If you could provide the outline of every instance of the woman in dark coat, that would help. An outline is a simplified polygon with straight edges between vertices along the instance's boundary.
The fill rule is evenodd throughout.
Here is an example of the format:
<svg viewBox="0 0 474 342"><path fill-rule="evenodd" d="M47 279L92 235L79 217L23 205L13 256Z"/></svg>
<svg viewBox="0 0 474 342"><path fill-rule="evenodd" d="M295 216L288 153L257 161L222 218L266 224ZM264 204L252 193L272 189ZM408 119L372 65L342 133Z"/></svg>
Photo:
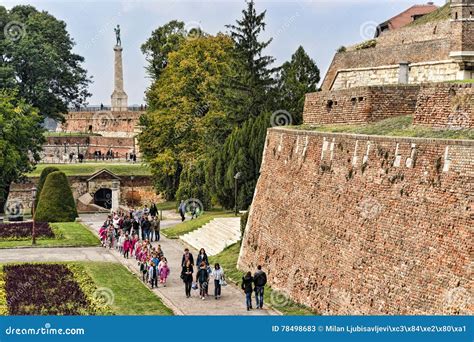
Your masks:
<svg viewBox="0 0 474 342"><path fill-rule="evenodd" d="M209 266L208 256L207 255L204 249L205 248L201 248L198 255L197 260L196 266L197 265L201 265L201 264L203 261L206 265L206 267Z"/></svg>
<svg viewBox="0 0 474 342"><path fill-rule="evenodd" d="M185 262L187 263L182 267L181 278L183 281L185 285L185 289L186 297L189 298L191 297L191 290L193 278L193 266L190 260L189 259Z"/></svg>
<svg viewBox="0 0 474 342"><path fill-rule="evenodd" d="M254 280L251 274L251 272L247 272L247 273L242 279L242 283L241 287L243 291L244 291L246 295L246 299L247 311L248 311L253 308L252 307L252 300L253 284Z"/></svg>

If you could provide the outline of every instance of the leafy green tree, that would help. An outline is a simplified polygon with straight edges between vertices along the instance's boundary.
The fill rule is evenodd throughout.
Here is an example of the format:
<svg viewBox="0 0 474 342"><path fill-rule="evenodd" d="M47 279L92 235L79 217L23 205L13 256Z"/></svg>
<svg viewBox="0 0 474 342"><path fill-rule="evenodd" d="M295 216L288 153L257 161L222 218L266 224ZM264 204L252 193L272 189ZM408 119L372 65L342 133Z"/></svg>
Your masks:
<svg viewBox="0 0 474 342"><path fill-rule="evenodd" d="M233 113L235 122L239 124L243 122L249 117L255 117L265 111L268 100L267 94L269 90L275 83L273 75L278 69L270 66L275 60L273 57L264 55L264 50L271 43L272 39L265 41L259 41L259 36L265 29L266 24L264 22L266 11L257 14L253 0L247 2L247 8L242 11L242 19L236 21L236 25L229 25L225 26L230 30L230 35L235 43L235 68L237 72L233 78L228 79L227 92L226 91L229 112Z"/></svg>
<svg viewBox="0 0 474 342"><path fill-rule="evenodd" d="M82 105L89 95L87 88L90 82L82 65L84 58L72 52L74 43L66 29L66 24L46 12L39 12L34 7L21 5L14 7L9 11L0 5L0 85L5 88L18 90L18 96L33 106L39 109L39 113L43 116L62 120L62 114L67 113L68 105Z"/></svg>
<svg viewBox="0 0 474 342"><path fill-rule="evenodd" d="M57 171L61 171L56 167L47 167L43 169L40 175L39 180L37 186L37 195L36 193L37 199L34 204L36 209L38 202L38 200L40 196L41 192L47 177L50 173Z"/></svg>
<svg viewBox="0 0 474 342"><path fill-rule="evenodd" d="M43 130L41 127L42 118L34 108L17 97L16 94L6 90L0 90L0 205L0 209L3 210L3 204L8 195L11 182L16 181L25 173L32 170L34 165L40 158L39 152L44 141Z"/></svg>
<svg viewBox="0 0 474 342"><path fill-rule="evenodd" d="M184 31L185 25L182 21L173 20L168 23L160 27L153 31L151 36L141 47L142 52L145 56L148 63L146 69L150 77L155 81L159 78L164 69L168 64L168 57L169 53L176 51L185 39L185 33Z"/></svg>
<svg viewBox="0 0 474 342"><path fill-rule="evenodd" d="M307 54L301 45L292 56L290 61L285 62L282 66L279 72L277 98L280 103L280 108L289 112L292 116L292 124L297 125L302 124L302 116L305 98L305 94L317 91L317 85L320 80L320 71L316 64Z"/></svg>
<svg viewBox="0 0 474 342"><path fill-rule="evenodd" d="M75 202L66 174L60 171L56 171L49 174L47 177L40 195L39 200L35 214L35 219L38 221L51 222L73 222L78 215Z"/></svg>
<svg viewBox="0 0 474 342"><path fill-rule="evenodd" d="M174 198L179 182L180 175L184 164L197 160L208 151L212 151L223 143L231 128L225 109L222 103L222 83L231 73L233 41L225 35L211 36L202 35L194 39L189 39L183 42L178 50L169 54L167 67L163 71L161 75L152 85L147 93L147 100L151 110L140 119L144 129L139 138L140 148L145 159L151 166L154 174L156 189L165 194L167 199Z"/></svg>

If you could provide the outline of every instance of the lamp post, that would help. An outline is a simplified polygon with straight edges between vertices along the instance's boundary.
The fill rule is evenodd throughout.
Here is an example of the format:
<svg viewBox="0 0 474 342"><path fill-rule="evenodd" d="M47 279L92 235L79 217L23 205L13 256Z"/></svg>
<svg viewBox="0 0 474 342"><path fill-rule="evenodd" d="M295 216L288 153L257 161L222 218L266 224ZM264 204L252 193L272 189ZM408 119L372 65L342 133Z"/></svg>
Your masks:
<svg viewBox="0 0 474 342"><path fill-rule="evenodd" d="M130 176L131 181L132 193L132 207L134 207L134 191L133 184L134 176Z"/></svg>
<svg viewBox="0 0 474 342"><path fill-rule="evenodd" d="M234 199L235 203L234 208L235 212L235 216L237 216L238 213L237 208L237 199L238 183L238 179L240 179L242 174L240 173L242 172L237 172L234 176L235 184L234 195Z"/></svg>
<svg viewBox="0 0 474 342"><path fill-rule="evenodd" d="M35 221L35 213L36 195L36 191L37 191L36 187L33 186L31 189L32 199L32 205L31 209L32 217L32 245L35 245L36 243Z"/></svg>

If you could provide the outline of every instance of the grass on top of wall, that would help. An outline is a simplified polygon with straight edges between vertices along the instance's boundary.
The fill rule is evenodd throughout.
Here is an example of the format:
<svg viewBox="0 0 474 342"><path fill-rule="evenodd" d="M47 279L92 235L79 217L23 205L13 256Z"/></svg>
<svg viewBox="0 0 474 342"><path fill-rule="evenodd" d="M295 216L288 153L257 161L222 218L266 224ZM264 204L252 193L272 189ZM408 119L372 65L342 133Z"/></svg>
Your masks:
<svg viewBox="0 0 474 342"><path fill-rule="evenodd" d="M239 270L237 267L237 262L240 251L241 243L239 242L229 246L220 253L214 256L209 257L210 264L214 267L214 263L219 263L223 269L227 280L236 284L240 289L241 282L244 272L251 271L253 275L256 270ZM274 308L285 315L316 315L317 313L305 306L294 302L283 294L273 290L273 289L266 284L264 295L264 307L271 307L274 302ZM252 301L255 303L255 299L253 295ZM263 267L265 269L264 264Z"/></svg>
<svg viewBox="0 0 474 342"><path fill-rule="evenodd" d="M444 139L463 139L474 140L474 129L436 129L425 127L413 126L413 116L401 116L387 119L378 122L361 125L354 125L340 124L315 126L303 125L294 128L305 130L311 130L321 132L358 134L387 136L404 137L435 138Z"/></svg>
<svg viewBox="0 0 474 342"><path fill-rule="evenodd" d="M447 3L436 10L432 12L425 15L409 24L409 26L415 26L425 24L431 22L446 20L450 19L451 15L450 7L450 3Z"/></svg>
<svg viewBox="0 0 474 342"><path fill-rule="evenodd" d="M35 170L25 175L29 177L39 177L39 176L44 168L51 166L57 167L60 171L64 172L68 176L84 176L91 175L103 169L106 169L119 176L151 176L151 171L146 165L139 163L134 164L132 163L125 163L113 162L109 163L105 162L87 162L85 163L63 164L37 164Z"/></svg>

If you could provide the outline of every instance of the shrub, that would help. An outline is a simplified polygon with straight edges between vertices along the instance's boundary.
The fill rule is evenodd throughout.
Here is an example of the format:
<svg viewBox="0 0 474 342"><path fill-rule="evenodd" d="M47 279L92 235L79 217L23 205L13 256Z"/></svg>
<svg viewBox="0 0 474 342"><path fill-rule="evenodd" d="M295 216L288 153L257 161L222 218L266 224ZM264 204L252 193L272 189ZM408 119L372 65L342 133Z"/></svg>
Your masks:
<svg viewBox="0 0 474 342"><path fill-rule="evenodd" d="M337 50L338 53L341 53L346 52L346 47L344 46L340 46Z"/></svg>
<svg viewBox="0 0 474 342"><path fill-rule="evenodd" d="M245 213L241 215L240 220L241 237L243 238L243 237L245 230L248 219L250 207L249 210L245 212Z"/></svg>
<svg viewBox="0 0 474 342"><path fill-rule="evenodd" d="M360 50L372 48L376 47L377 43L377 41L376 39L372 39L361 43L355 46L355 50Z"/></svg>
<svg viewBox="0 0 474 342"><path fill-rule="evenodd" d="M73 222L77 216L77 212L74 198L66 176L63 172L56 171L49 174L46 179L43 189L39 198L39 201L35 215L35 219L39 221L50 222Z"/></svg>
<svg viewBox="0 0 474 342"><path fill-rule="evenodd" d="M53 172L59 171L59 169L55 167L47 167L43 169L40 175L39 180L37 186L36 201L34 202L35 208L36 209L37 207L39 198L46 179L49 174Z"/></svg>

